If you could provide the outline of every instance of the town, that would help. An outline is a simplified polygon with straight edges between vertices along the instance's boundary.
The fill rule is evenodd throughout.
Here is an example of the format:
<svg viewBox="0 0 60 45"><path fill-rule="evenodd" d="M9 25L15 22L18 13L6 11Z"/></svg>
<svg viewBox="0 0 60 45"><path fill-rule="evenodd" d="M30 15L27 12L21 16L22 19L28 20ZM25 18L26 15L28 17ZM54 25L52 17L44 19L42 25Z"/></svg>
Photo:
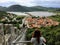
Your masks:
<svg viewBox="0 0 60 45"><path fill-rule="evenodd" d="M31 16L26 18L24 23L26 24L28 28L32 28L37 27L37 28L50 26L55 26L59 25L60 22L55 21L47 17L43 18L45 17L36 17L38 18L32 17Z"/></svg>

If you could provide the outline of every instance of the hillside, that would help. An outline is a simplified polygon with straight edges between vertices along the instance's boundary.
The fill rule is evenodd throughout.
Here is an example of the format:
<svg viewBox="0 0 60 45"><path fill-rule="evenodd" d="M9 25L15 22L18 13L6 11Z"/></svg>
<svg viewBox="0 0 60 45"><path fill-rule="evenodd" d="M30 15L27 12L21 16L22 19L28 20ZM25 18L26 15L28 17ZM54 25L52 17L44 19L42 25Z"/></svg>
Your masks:
<svg viewBox="0 0 60 45"><path fill-rule="evenodd" d="M5 23L10 24L16 24L17 25L22 23L22 19L26 16L19 16L11 13L3 12L5 11L0 11L0 23L7 24Z"/></svg>
<svg viewBox="0 0 60 45"><path fill-rule="evenodd" d="M50 26L38 28L41 32L42 34L46 39L47 40L46 45L60 45L60 24L56 26ZM32 35L36 28L28 28L26 35L26 39L27 41L31 39ZM53 20L60 22L60 15L56 15L54 16L50 16L47 18L51 18ZM29 43L28 43L27 45L33 45Z"/></svg>
<svg viewBox="0 0 60 45"><path fill-rule="evenodd" d="M25 11L23 12L28 11L26 8L20 5L13 5L9 7L8 6L7 11L17 11L15 12L19 11L17 12L21 11L21 12Z"/></svg>
<svg viewBox="0 0 60 45"><path fill-rule="evenodd" d="M12 11L17 12L21 12L34 11L59 11L59 9L55 8L48 7L47 9L47 7L37 6L28 7L20 5L12 5L8 7L1 7L0 5L0 11Z"/></svg>
<svg viewBox="0 0 60 45"><path fill-rule="evenodd" d="M0 11L6 11L7 8L5 7L0 6Z"/></svg>

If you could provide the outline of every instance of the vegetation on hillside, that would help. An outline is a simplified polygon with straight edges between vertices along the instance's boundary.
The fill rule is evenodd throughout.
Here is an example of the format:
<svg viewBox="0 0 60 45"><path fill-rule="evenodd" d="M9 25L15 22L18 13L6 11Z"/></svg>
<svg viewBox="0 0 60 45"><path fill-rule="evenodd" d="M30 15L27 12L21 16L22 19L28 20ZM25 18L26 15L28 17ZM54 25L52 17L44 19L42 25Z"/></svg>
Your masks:
<svg viewBox="0 0 60 45"><path fill-rule="evenodd" d="M16 27L19 28L19 24L22 24L22 19L26 16L20 16L13 14L8 13L6 12L0 11L0 23L7 24L12 24Z"/></svg>
<svg viewBox="0 0 60 45"><path fill-rule="evenodd" d="M18 16L14 14L7 13L2 11L0 11L0 23L9 23L13 24L20 23L21 25L22 21L22 19L26 16Z"/></svg>
<svg viewBox="0 0 60 45"><path fill-rule="evenodd" d="M46 27L42 27L38 29L42 32L42 34L46 39L47 40L46 44L49 45L60 45L60 24L57 26ZM32 36L32 34L35 29L36 28L29 29L31 28L28 28L26 36L26 40L30 40ZM52 16L48 17L56 21L60 22L60 15L54 15L56 16ZM31 44L29 43L29 45L33 45Z"/></svg>
<svg viewBox="0 0 60 45"><path fill-rule="evenodd" d="M19 26L22 24L22 19L26 16L20 16L13 14L1 11L0 12L0 23L4 24L3 25L4 35L9 34L11 34L11 26L10 28L9 24L12 24L14 29L16 29L15 34L19 35L20 33L21 27L23 26ZM4 25L7 24L7 26ZM17 32L19 33L16 33Z"/></svg>
<svg viewBox="0 0 60 45"><path fill-rule="evenodd" d="M0 20L3 16L7 16L7 13L3 11L0 11Z"/></svg>
<svg viewBox="0 0 60 45"><path fill-rule="evenodd" d="M0 6L0 11L8 11L21 12L26 12L30 11L28 12L33 11L55 11L53 12L58 11L60 11L60 8L55 8L49 7L37 6L28 7L20 5L12 5L8 7L4 7Z"/></svg>

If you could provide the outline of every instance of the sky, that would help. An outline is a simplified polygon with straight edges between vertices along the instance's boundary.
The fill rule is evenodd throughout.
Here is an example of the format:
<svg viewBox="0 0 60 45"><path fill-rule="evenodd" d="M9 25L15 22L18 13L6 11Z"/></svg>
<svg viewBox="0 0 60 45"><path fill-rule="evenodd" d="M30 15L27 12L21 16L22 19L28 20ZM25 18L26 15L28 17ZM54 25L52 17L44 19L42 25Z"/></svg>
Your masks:
<svg viewBox="0 0 60 45"><path fill-rule="evenodd" d="M0 0L0 6L8 7L9 6L17 4L30 7L33 6L38 6L51 7L56 7L60 8L60 0Z"/></svg>

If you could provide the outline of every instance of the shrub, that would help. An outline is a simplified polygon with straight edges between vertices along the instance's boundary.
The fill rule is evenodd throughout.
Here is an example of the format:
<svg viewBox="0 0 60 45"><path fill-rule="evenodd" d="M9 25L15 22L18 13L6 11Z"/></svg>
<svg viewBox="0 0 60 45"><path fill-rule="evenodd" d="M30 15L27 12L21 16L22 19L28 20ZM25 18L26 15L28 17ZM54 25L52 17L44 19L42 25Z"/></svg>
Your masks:
<svg viewBox="0 0 60 45"><path fill-rule="evenodd" d="M60 41L58 41L54 43L56 44L54 45L60 45Z"/></svg>

